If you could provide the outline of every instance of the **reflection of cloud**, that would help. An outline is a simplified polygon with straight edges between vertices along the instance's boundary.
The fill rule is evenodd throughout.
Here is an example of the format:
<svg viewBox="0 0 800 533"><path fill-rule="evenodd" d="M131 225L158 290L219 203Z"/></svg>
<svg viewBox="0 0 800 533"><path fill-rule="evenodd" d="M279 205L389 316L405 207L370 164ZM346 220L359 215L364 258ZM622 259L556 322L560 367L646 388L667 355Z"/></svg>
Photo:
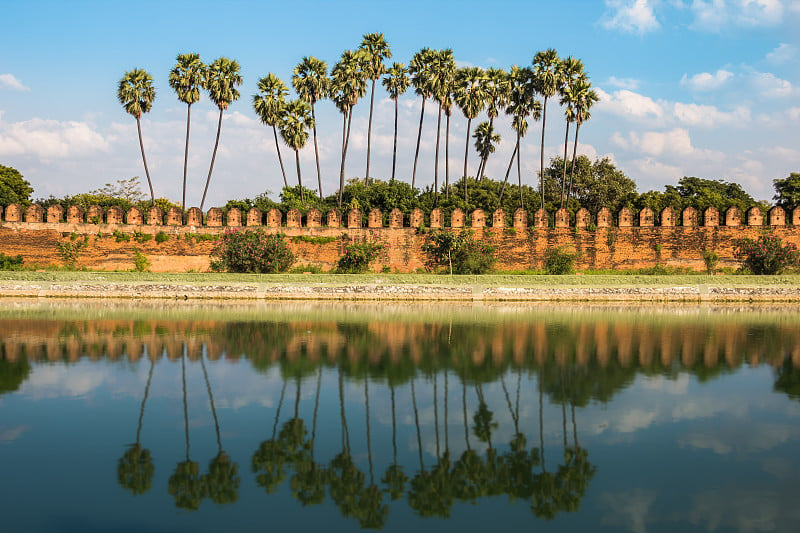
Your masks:
<svg viewBox="0 0 800 533"><path fill-rule="evenodd" d="M643 388L653 391L662 391L669 394L678 395L686 394L689 382L689 375L684 373L679 375L674 379L669 379L663 376L655 376L646 378L642 384Z"/></svg>
<svg viewBox="0 0 800 533"><path fill-rule="evenodd" d="M8 429L0 429L0 443L7 444L11 443L16 440L29 429L29 426L19 426Z"/></svg>
<svg viewBox="0 0 800 533"><path fill-rule="evenodd" d="M604 493L600 497L603 506L609 509L603 516L602 521L604 525L618 526L629 529L635 533L643 533L647 530L646 523L653 520L650 508L656 499L656 493L651 490L637 488L630 491L625 491L614 493Z"/></svg>
<svg viewBox="0 0 800 533"><path fill-rule="evenodd" d="M688 446L700 449L709 449L718 454L724 455L735 451L740 454L747 454L769 450L774 448L800 433L789 426L780 424L752 422L748 424L743 424L739 421L734 421L712 428L705 428L701 431L693 431L681 437L678 441L681 446Z"/></svg>
<svg viewBox="0 0 800 533"><path fill-rule="evenodd" d="M796 495L759 490L723 489L702 493L693 497L693 508L689 517L690 522L697 526L704 527L709 531L726 530L730 529L742 532L777 531L795 531L800 515L800 511L793 502Z"/></svg>
<svg viewBox="0 0 800 533"><path fill-rule="evenodd" d="M621 416L617 425L616 428L619 432L627 433L646 428L650 426L656 419L658 414L656 411L649 411L642 409L634 408Z"/></svg>

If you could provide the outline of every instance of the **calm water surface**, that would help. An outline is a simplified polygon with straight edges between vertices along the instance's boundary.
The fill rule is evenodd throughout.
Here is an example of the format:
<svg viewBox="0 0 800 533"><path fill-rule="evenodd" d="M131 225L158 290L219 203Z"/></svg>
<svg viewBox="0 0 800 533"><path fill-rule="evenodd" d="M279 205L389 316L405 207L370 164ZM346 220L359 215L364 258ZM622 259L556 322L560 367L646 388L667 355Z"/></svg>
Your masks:
<svg viewBox="0 0 800 533"><path fill-rule="evenodd" d="M0 315L0 511L2 531L385 531L677 531L796 532L800 527L800 307L765 307L651 306L647 307L342 304L228 304L23 302L4 299Z"/></svg>

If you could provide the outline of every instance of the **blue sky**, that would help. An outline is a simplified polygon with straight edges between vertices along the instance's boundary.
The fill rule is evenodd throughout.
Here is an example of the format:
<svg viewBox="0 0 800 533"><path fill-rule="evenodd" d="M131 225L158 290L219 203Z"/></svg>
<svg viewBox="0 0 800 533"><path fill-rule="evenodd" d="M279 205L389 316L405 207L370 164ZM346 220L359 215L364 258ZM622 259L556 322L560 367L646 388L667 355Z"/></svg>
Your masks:
<svg viewBox="0 0 800 533"><path fill-rule="evenodd" d="M116 83L126 70L144 67L153 75L158 94L152 111L142 121L145 145L157 196L180 199L186 110L166 83L177 53L198 52L207 63L222 55L238 60L243 69L242 97L226 112L209 195L212 204L281 189L282 180L270 131L259 122L250 104L258 79L272 71L289 83L293 66L307 54L334 64L343 50L357 47L364 32L384 32L396 61L407 63L420 47L452 48L459 64L502 67L529 65L536 51L551 48L582 59L601 98L581 132L579 151L591 157L609 157L644 191L675 183L684 175L737 181L759 200L772 197L772 180L800 170L800 0L607 0L563 2L520 1L358 2L310 1L302 3L172 1L129 4L112 1L51 2L10 0L4 4L4 30L0 34L0 163L18 168L35 187L34 196L71 194L97 188L106 183L144 174L133 120L116 101ZM188 204L198 205L209 164L216 125L216 110L205 97L193 108ZM318 117L324 193L331 194L338 184L341 117L330 102L320 103ZM392 103L380 87L376 94L371 175L387 179L391 173ZM410 91L401 99L398 177L410 179L420 102ZM347 168L348 177L364 175L368 98L356 105ZM427 108L417 181L425 186L433 181L436 108ZM497 126L503 140L488 164L487 175L501 179L514 146L508 120L499 119ZM522 147L524 179L533 184L538 167L540 123L533 123ZM451 126L451 179L457 179L462 164L466 120L455 110ZM546 157L558 154L564 136L563 109L550 104L546 132ZM316 183L312 143L300 153L305 185ZM290 183L296 179L291 151L282 145ZM476 171L477 157L471 152L471 174Z"/></svg>

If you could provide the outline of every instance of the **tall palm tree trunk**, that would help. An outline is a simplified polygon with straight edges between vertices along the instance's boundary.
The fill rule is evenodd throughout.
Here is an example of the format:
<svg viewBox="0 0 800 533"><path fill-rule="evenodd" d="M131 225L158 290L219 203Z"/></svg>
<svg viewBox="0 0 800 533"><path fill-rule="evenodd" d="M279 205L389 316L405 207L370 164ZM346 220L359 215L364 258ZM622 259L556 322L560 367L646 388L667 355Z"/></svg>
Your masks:
<svg viewBox="0 0 800 533"><path fill-rule="evenodd" d="M469 144L471 125L472 118L468 118L468 123L466 131L465 151L463 172L464 188L465 202L469 201L468 200L467 177L468 162Z"/></svg>
<svg viewBox="0 0 800 533"><path fill-rule="evenodd" d="M423 97L419 125L418 136L416 144L415 155L412 174L412 188L416 187L415 186L415 181L418 158L421 139L422 128L424 116L425 102L427 98Z"/></svg>
<svg viewBox="0 0 800 533"><path fill-rule="evenodd" d="M189 141L190 129L191 103L187 104L187 126L186 130L185 151L183 178L182 201L181 207L184 211L186 208L186 197L187 179L188 161Z"/></svg>
<svg viewBox="0 0 800 533"><path fill-rule="evenodd" d="M437 132L435 154L434 184L434 206L438 206L438 164L440 143L441 109L441 102L439 106L437 124Z"/></svg>
<svg viewBox="0 0 800 533"><path fill-rule="evenodd" d="M221 108L218 121L218 126L214 148L212 155L209 172L202 199L200 208L202 212L210 181L212 174L215 161L215 157L217 152L221 129L222 119L223 115L223 111Z"/></svg>
<svg viewBox="0 0 800 533"><path fill-rule="evenodd" d="M136 117L138 135L139 139L141 152L142 156L146 175L151 196L151 203L155 204L154 203L154 194L152 184L146 159L143 144L143 140L141 130L140 122L140 118Z"/></svg>
<svg viewBox="0 0 800 533"><path fill-rule="evenodd" d="M314 143L315 155L316 166L318 177L319 196L322 201L323 198L323 193L321 179L321 174L319 156L316 124L315 113L315 108L312 102L311 107L312 119L314 123L313 130Z"/></svg>
<svg viewBox="0 0 800 533"><path fill-rule="evenodd" d="M573 149L572 161L570 175L570 181L569 188L567 196L567 201L572 194L576 161L576 156L578 140L578 136L581 123L581 121L577 119L576 124L576 128Z"/></svg>
<svg viewBox="0 0 800 533"><path fill-rule="evenodd" d="M341 164L340 177L340 182L338 204L339 208L341 208L343 198L344 180L344 158L346 137L347 125L347 118L348 114L346 111L343 115L342 144L341 155L342 160Z"/></svg>
<svg viewBox="0 0 800 533"><path fill-rule="evenodd" d="M562 179L561 202L560 208L563 208L565 201L566 181L567 165L567 155L569 140L569 127L570 123L567 119L566 124L566 128L564 148Z"/></svg>
<svg viewBox="0 0 800 533"><path fill-rule="evenodd" d="M274 139L277 153L282 173L282 176L284 181L285 187L288 187L288 182L286 174L284 165L282 159L281 152L279 146L277 130L274 124L272 127L274 135Z"/></svg>
<svg viewBox="0 0 800 533"><path fill-rule="evenodd" d="M521 141L518 133L517 148L517 163L518 181L520 196L520 206L523 210L525 208L524 203L522 184L521 175Z"/></svg>
<svg viewBox="0 0 800 533"><path fill-rule="evenodd" d="M295 149L296 159L297 174L298 178L298 182L300 189L301 202L304 203L304 194L303 192L302 181L300 163L299 154L299 150Z"/></svg>
<svg viewBox="0 0 800 533"><path fill-rule="evenodd" d="M542 202L541 203L542 208L544 208L545 202L544 179L544 154L545 140L546 118L547 97L544 97L543 101L542 120L542 130L540 150L540 176L541 198Z"/></svg>
<svg viewBox="0 0 800 533"><path fill-rule="evenodd" d="M449 139L450 119L450 115L446 113L446 127L445 150L445 194L447 199L449 199Z"/></svg>
<svg viewBox="0 0 800 533"><path fill-rule="evenodd" d="M398 102L399 98L395 98L394 124L394 134L393 149L392 172L391 181L395 180L396 163L397 147L398 116Z"/></svg>
<svg viewBox="0 0 800 533"><path fill-rule="evenodd" d="M375 88L375 84L376 80L373 79L371 89L370 108L368 125L367 152L366 164L365 177L364 185L368 185L370 170L371 142L371 129L373 114L373 109Z"/></svg>
<svg viewBox="0 0 800 533"><path fill-rule="evenodd" d="M516 156L519 145L519 140L517 140L514 147L505 175L504 181L499 197L499 202L503 202L502 201L507 184L511 169L512 169L515 156Z"/></svg>

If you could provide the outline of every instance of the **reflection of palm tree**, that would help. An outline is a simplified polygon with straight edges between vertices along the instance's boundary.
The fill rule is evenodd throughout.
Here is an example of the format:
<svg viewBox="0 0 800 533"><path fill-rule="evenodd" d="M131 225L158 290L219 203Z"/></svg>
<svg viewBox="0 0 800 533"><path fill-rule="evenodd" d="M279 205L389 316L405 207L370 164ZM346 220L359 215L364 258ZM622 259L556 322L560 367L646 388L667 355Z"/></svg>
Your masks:
<svg viewBox="0 0 800 533"><path fill-rule="evenodd" d="M140 447L140 438L145 407L148 396L154 368L154 359L150 357L150 367L139 416L135 443L128 448L118 463L117 471L119 484L130 491L135 495L142 494L148 491L152 485L152 478L154 474L154 467L149 450Z"/></svg>
<svg viewBox="0 0 800 533"><path fill-rule="evenodd" d="M773 389L786 394L792 399L796 400L800 399L800 371L793 364L790 358L786 357L781 365L777 370L777 377L774 384Z"/></svg>
<svg viewBox="0 0 800 533"><path fill-rule="evenodd" d="M385 484L392 500L397 500L404 494L405 488L408 478L404 473L402 465L399 465L397 461L396 422L396 408L394 384L390 377L389 383L391 396L392 424L393 463L387 469L381 481Z"/></svg>
<svg viewBox="0 0 800 533"><path fill-rule="evenodd" d="M191 510L197 510L206 494L205 482L199 471L199 464L190 460L190 448L188 422L188 409L186 387L185 364L186 349L185 345L181 355L182 373L182 381L186 450L186 460L178 464L168 482L168 492L174 497L176 507Z"/></svg>
<svg viewBox="0 0 800 533"><path fill-rule="evenodd" d="M218 449L218 455L209 462L209 471L203 478L208 494L213 501L219 504L232 503L238 500L238 488L240 480L238 476L238 464L231 461L229 457L222 449L219 421L216 413L213 395L204 360L202 353L200 359L209 397L210 404L215 426Z"/></svg>
<svg viewBox="0 0 800 533"><path fill-rule="evenodd" d="M493 430L498 427L498 423L493 420L493 412L489 410L483 395L482 385L477 385L476 390L479 401L479 406L473 418L473 432L479 441L488 443L489 448L492 449L491 435Z"/></svg>
<svg viewBox="0 0 800 533"><path fill-rule="evenodd" d="M260 444L259 448L253 455L251 461L252 472L257 473L256 482L266 490L269 494L273 493L286 477L283 468L285 461L284 452L280 443L276 439L277 427L286 387L286 382L284 381L282 387L273 427L271 439L264 441Z"/></svg>

